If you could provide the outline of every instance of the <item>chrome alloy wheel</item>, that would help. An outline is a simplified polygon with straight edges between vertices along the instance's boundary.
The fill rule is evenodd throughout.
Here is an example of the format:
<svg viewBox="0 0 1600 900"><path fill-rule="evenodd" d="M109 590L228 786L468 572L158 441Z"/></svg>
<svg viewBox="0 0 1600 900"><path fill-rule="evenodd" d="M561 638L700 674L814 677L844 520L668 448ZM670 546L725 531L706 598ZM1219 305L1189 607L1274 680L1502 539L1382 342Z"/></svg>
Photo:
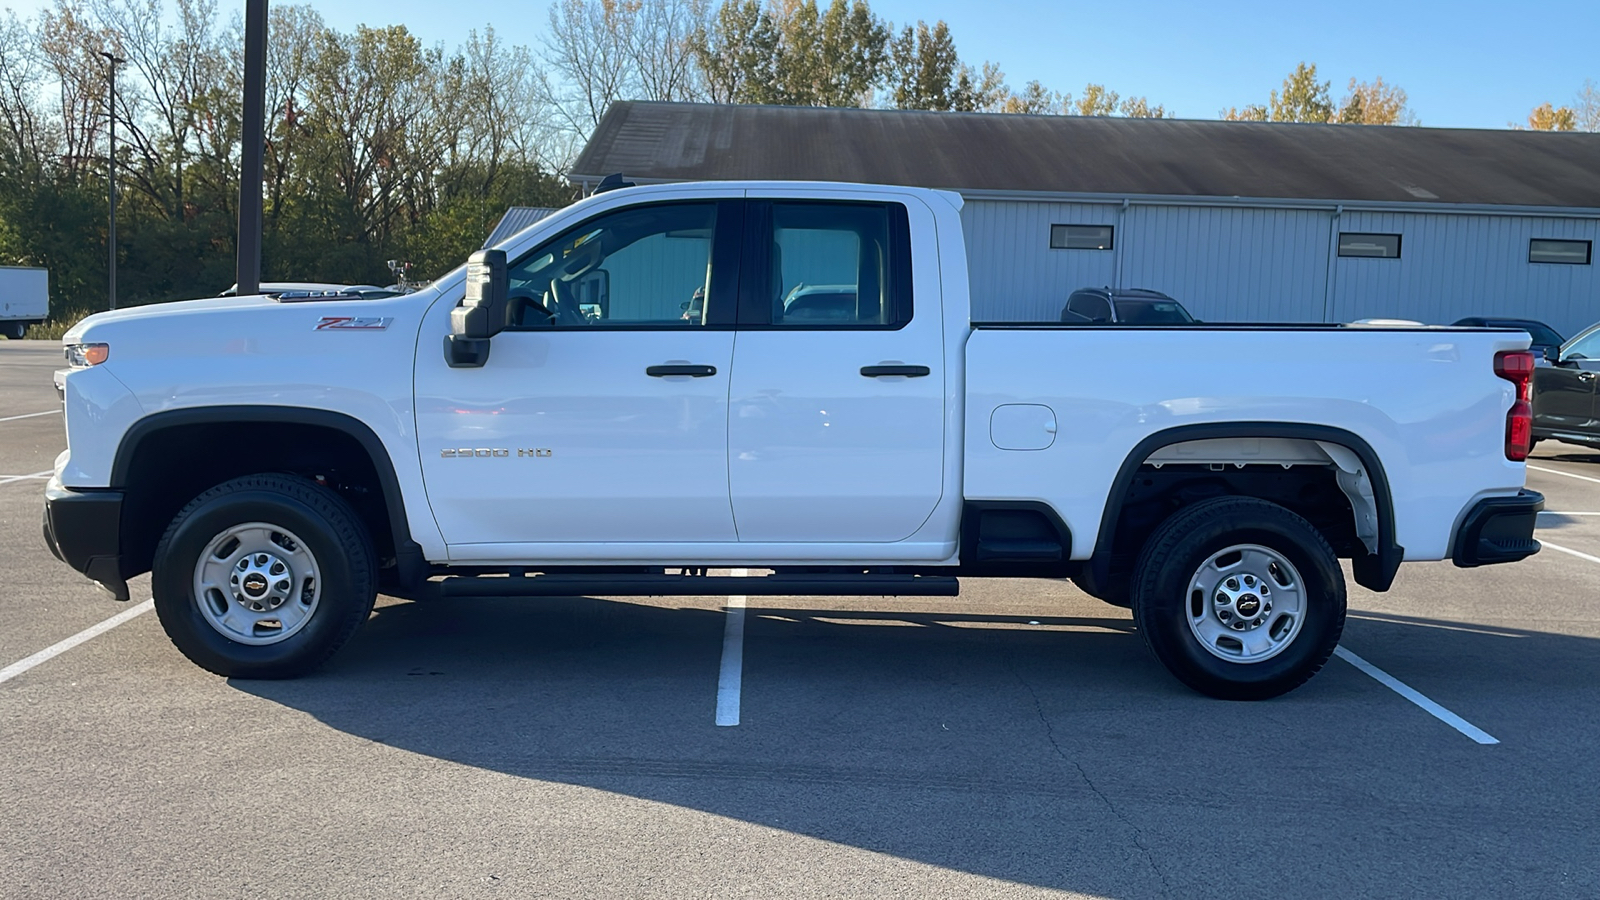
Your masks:
<svg viewBox="0 0 1600 900"><path fill-rule="evenodd" d="M234 526L213 537L196 563L193 583L194 597L200 611L210 626L231 641L253 645L269 645L289 638L309 623L320 599L321 579L317 561L303 541L287 530L269 523L253 522Z"/></svg>
<svg viewBox="0 0 1600 900"><path fill-rule="evenodd" d="M1199 567L1190 580L1188 619L1191 632L1206 650L1220 659L1239 663L1257 663L1272 658L1289 646L1299 633L1306 613L1306 592L1298 572L1281 553L1259 544L1232 545L1212 555Z"/></svg>

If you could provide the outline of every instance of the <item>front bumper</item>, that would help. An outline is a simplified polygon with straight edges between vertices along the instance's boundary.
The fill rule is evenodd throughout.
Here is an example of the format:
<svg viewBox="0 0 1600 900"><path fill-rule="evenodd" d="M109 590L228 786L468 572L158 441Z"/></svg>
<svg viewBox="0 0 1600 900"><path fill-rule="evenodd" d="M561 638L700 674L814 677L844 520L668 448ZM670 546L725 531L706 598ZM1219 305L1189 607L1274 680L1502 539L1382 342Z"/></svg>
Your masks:
<svg viewBox="0 0 1600 900"><path fill-rule="evenodd" d="M1524 489L1515 496L1485 498L1475 503L1462 521L1454 541L1453 562L1460 568L1519 561L1540 551L1541 545L1533 537L1538 512L1544 508L1544 498L1540 493Z"/></svg>
<svg viewBox="0 0 1600 900"><path fill-rule="evenodd" d="M76 491L63 487L56 476L46 485L43 524L43 536L48 547L56 557L110 591L117 600L129 600L129 588L121 572L120 527L123 492L111 490Z"/></svg>

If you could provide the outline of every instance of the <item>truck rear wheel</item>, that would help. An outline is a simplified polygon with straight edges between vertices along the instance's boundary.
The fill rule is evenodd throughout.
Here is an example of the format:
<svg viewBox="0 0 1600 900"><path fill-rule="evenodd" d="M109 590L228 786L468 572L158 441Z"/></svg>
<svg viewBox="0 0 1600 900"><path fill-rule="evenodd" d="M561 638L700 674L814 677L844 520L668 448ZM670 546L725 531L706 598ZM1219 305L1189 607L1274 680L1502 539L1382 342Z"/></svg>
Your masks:
<svg viewBox="0 0 1600 900"><path fill-rule="evenodd" d="M153 562L152 585L157 614L172 643L195 664L222 676L248 678L290 678L317 669L343 645L368 616L376 598L376 556L361 520L339 496L311 481L286 475L256 475L235 479L206 491L187 505L171 522L157 548Z"/></svg>
<svg viewBox="0 0 1600 900"><path fill-rule="evenodd" d="M1282 695L1304 683L1323 667L1339 641L1346 616L1346 586L1333 549L1311 523L1280 505L1249 497L1224 497L1201 502L1175 513L1153 533L1142 551L1132 587L1135 623L1152 653L1178 679L1199 692L1222 699L1255 700Z"/></svg>

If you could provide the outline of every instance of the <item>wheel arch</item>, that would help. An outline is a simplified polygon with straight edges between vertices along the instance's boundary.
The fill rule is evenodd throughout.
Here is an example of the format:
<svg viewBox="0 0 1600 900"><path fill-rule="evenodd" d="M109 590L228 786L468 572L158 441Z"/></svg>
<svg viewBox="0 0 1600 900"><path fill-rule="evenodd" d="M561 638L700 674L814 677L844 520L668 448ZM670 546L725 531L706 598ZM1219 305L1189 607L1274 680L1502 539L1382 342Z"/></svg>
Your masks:
<svg viewBox="0 0 1600 900"><path fill-rule="evenodd" d="M259 405L228 405L191 407L154 413L137 420L124 432L114 456L109 487L130 492L132 477L142 461L141 453L161 440L182 430L221 426L290 426L338 433L352 441L365 455L379 489L384 508L383 519L392 542L398 584L405 587L426 579L426 562L421 547L412 538L406 514L405 499L389 450L370 426L349 414L321 409ZM128 534L129 506L124 506L124 534Z"/></svg>
<svg viewBox="0 0 1600 900"><path fill-rule="evenodd" d="M1405 551L1395 541L1394 507L1390 485L1381 459L1366 440L1346 429L1320 424L1276 422L1224 422L1177 426L1150 434L1133 447L1122 463L1108 493L1094 548L1084 572L1093 584L1106 585L1111 577L1113 550L1122 503L1142 465L1159 451L1177 444L1220 439L1287 439L1327 444L1351 452L1360 463L1371 486L1373 512L1376 519L1375 551L1352 559L1356 583L1375 591L1386 591L1392 583Z"/></svg>

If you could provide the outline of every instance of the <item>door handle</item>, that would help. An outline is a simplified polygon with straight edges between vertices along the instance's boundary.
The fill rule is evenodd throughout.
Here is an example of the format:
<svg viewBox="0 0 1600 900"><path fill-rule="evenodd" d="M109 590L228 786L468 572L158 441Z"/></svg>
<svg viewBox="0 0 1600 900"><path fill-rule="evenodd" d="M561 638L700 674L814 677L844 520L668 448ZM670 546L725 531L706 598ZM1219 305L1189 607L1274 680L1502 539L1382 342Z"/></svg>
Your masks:
<svg viewBox="0 0 1600 900"><path fill-rule="evenodd" d="M1592 381L1595 377L1595 373L1588 371L1582 371L1577 374L1578 380L1587 382L1588 381Z"/></svg>
<svg viewBox="0 0 1600 900"><path fill-rule="evenodd" d="M646 367L646 374L651 377L689 376L690 377L705 377L714 376L717 371L715 367L710 365L680 364L676 365L659 365Z"/></svg>
<svg viewBox="0 0 1600 900"><path fill-rule="evenodd" d="M876 365L861 367L860 374L867 377L886 377L890 376L923 377L931 374L931 370L928 366L916 365Z"/></svg>

